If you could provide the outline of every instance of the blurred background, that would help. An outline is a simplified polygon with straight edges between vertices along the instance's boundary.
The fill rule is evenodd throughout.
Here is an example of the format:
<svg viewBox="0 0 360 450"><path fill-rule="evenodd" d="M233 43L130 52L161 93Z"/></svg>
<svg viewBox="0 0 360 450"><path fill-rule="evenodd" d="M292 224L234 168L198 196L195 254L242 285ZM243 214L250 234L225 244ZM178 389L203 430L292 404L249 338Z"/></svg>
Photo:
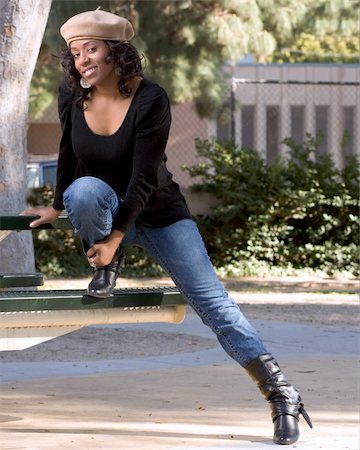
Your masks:
<svg viewBox="0 0 360 450"><path fill-rule="evenodd" d="M57 111L57 88L62 76L58 56L64 44L59 33L60 26L72 15L99 7L126 17L133 23L136 33L133 43L144 56L145 76L165 87L171 100L173 122L167 151L169 167L187 197L192 213L197 217L211 255L218 266L236 266L242 260L256 272L263 270L263 263L278 267L303 266L323 269L329 273L343 270L358 274L358 161L360 145L359 2L355 0L146 0L81 1L53 0L48 22L31 87L28 133L28 181L29 189L55 185L57 153L61 134Z"/></svg>

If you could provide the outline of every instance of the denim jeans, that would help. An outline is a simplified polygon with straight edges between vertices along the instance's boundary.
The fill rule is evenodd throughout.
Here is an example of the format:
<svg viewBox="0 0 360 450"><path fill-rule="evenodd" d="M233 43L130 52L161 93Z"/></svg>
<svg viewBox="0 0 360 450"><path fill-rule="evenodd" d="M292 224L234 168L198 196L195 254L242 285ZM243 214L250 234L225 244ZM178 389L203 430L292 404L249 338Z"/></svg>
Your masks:
<svg viewBox="0 0 360 450"><path fill-rule="evenodd" d="M217 277L195 222L185 219L164 227L158 228L145 227L137 223L130 228L123 241L123 245L136 245L144 248L169 274L177 287L205 324L213 330L222 346L229 356L245 368L253 359L268 352L256 331L242 313L238 305L229 296ZM76 180L64 193L64 204L76 232L91 245L96 242L103 239L111 233L113 217L117 214L121 207L122 201L108 185L99 179L91 177L84 177Z"/></svg>

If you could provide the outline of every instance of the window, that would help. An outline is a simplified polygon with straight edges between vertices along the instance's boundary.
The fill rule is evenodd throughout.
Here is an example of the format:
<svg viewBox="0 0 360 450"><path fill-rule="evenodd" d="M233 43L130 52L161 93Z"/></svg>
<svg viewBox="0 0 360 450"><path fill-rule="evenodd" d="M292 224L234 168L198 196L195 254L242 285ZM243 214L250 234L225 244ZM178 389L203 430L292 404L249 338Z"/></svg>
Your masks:
<svg viewBox="0 0 360 450"><path fill-rule="evenodd" d="M297 145L303 143L304 137L304 128L305 130L304 121L304 113L305 109L304 106L291 106L290 109L291 133L291 137Z"/></svg>
<svg viewBox="0 0 360 450"><path fill-rule="evenodd" d="M278 106L266 106L266 143L267 163L270 164L275 161L278 156L279 148L279 116L280 110Z"/></svg>
<svg viewBox="0 0 360 450"><path fill-rule="evenodd" d="M343 107L342 114L342 121L343 125L342 130L342 137L341 146L343 150L345 159L348 156L355 154L354 143L354 125L355 107L349 106L351 107Z"/></svg>
<svg viewBox="0 0 360 450"><path fill-rule="evenodd" d="M316 136L319 140L318 153L321 154L326 154L328 147L328 110L329 110L328 106L315 106L315 128Z"/></svg>
<svg viewBox="0 0 360 450"><path fill-rule="evenodd" d="M216 136L218 141L223 142L228 141L232 139L232 119L233 113L231 107L230 101L228 98L224 103L218 115L216 123Z"/></svg>
<svg viewBox="0 0 360 450"><path fill-rule="evenodd" d="M227 141L231 139L231 122L229 121L223 122L225 121L219 120L217 122L217 132L216 130L217 139L221 142Z"/></svg>
<svg viewBox="0 0 360 450"><path fill-rule="evenodd" d="M254 149L255 143L255 105L245 105L241 107L241 148Z"/></svg>

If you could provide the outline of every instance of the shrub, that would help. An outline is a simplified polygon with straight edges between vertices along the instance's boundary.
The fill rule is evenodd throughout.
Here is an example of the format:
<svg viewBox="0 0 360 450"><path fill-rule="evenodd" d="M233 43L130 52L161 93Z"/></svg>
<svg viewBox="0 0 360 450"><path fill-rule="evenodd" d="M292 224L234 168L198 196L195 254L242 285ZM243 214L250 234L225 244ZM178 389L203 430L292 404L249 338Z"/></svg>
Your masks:
<svg viewBox="0 0 360 450"><path fill-rule="evenodd" d="M349 158L343 171L338 171L329 155L315 156L318 142L309 135L301 146L290 139L283 141L289 147L289 157L267 166L260 155L255 150L241 149L230 142L224 143L196 140L197 153L207 161L186 169L192 177L200 177L201 181L194 185L194 189L210 192L216 197L217 203L206 217L199 218L199 225L214 264L219 267L235 265L245 261L256 261L273 266L300 269L305 267L325 271L329 274L339 271L347 271L355 274L359 273L358 247L359 243L359 225L358 221L359 201L358 197L359 175L359 164L355 158Z"/></svg>

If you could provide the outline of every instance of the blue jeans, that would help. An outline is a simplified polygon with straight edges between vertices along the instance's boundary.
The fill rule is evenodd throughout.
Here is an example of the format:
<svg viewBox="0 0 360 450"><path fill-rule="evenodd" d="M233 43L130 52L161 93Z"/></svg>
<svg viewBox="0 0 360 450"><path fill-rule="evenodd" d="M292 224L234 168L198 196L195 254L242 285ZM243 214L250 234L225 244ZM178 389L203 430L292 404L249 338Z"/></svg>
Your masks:
<svg viewBox="0 0 360 450"><path fill-rule="evenodd" d="M225 351L242 366L246 367L251 361L259 356L268 352L256 331L242 313L235 301L231 299L217 277L204 245L203 241L196 225L192 220L184 219L165 227L157 228L145 227L139 224L133 225L127 233L123 241L123 245L137 245L143 247L169 274L177 287L200 317L205 325L209 326L214 332ZM64 204L76 232L91 245L96 242L103 239L111 233L113 217L120 211L122 201L108 185L99 179L91 177L83 177L74 181L64 194Z"/></svg>

